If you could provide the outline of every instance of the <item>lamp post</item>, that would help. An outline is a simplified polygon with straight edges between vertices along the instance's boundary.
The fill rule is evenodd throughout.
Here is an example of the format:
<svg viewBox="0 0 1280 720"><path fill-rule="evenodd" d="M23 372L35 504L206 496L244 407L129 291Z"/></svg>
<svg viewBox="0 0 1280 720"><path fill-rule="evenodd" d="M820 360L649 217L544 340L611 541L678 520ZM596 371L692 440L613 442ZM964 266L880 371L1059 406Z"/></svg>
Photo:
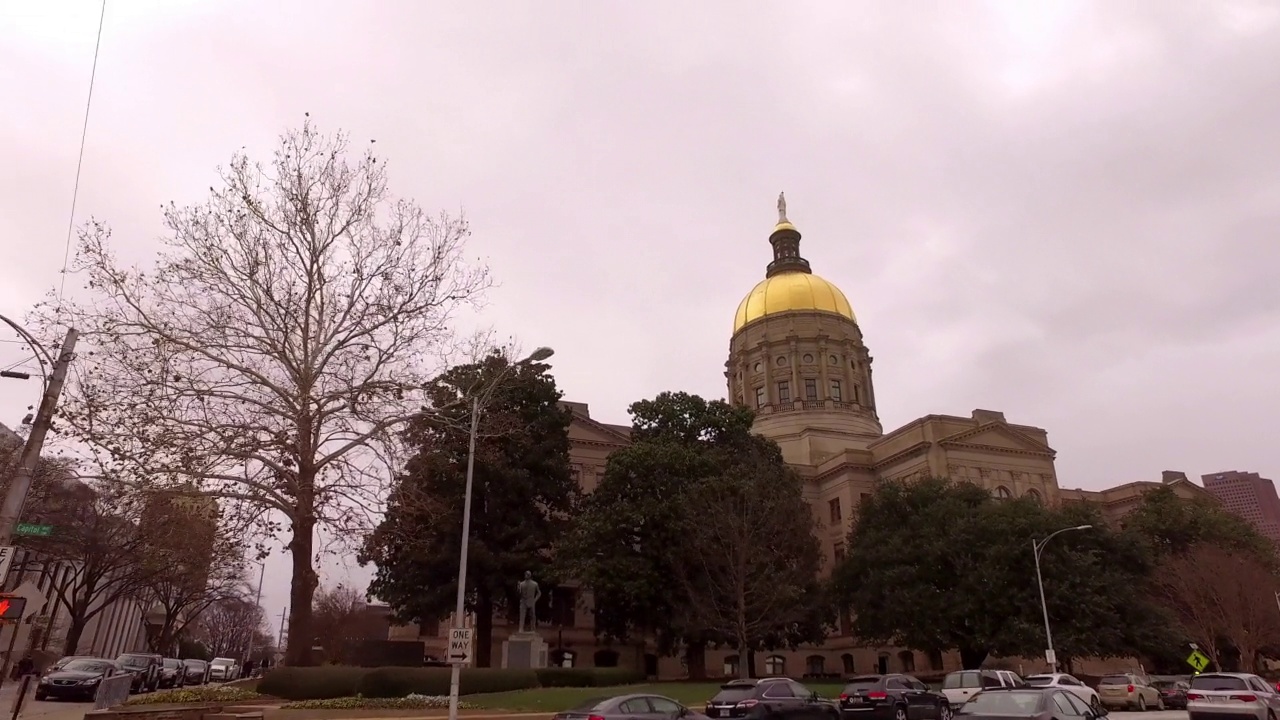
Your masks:
<svg viewBox="0 0 1280 720"><path fill-rule="evenodd" d="M1091 529L1093 525L1081 525L1060 529L1050 534L1042 540L1033 540L1033 550L1035 561L1036 576L1042 608L1046 635L1046 659L1050 666L1052 672L1057 672L1058 665L1053 646L1050 624L1040 565L1040 558L1043 550L1047 543L1056 536L1065 532L1086 530Z"/></svg>
<svg viewBox="0 0 1280 720"><path fill-rule="evenodd" d="M467 573L474 466L479 419L482 407L482 400L488 400L488 392L484 397L476 396L472 399L471 410L468 453L464 495L464 502L459 561L459 569L454 618L454 627L459 628L463 627L465 608L465 592ZM461 663L451 663L451 673L448 720L457 720L460 684ZM489 393L499 385L511 368L517 366L545 360L555 354L551 347L539 347L527 357L511 365L495 379L489 389Z"/></svg>

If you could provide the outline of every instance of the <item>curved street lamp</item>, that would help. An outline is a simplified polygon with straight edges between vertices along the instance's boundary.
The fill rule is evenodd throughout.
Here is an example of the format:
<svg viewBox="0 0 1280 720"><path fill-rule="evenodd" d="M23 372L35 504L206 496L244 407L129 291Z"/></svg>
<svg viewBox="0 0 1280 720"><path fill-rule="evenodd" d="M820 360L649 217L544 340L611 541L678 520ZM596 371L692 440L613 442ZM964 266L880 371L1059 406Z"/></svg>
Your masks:
<svg viewBox="0 0 1280 720"><path fill-rule="evenodd" d="M1046 659L1051 667L1051 671L1056 673L1058 668L1057 658L1053 646L1050 624L1040 565L1040 558L1046 544L1055 537L1061 533L1091 529L1094 526L1086 524L1078 526L1060 529L1050 534L1042 540L1033 540L1033 551L1035 559L1036 576L1044 620L1046 636Z"/></svg>
<svg viewBox="0 0 1280 720"><path fill-rule="evenodd" d="M47 387L49 380L45 365L52 367L55 363L51 355L32 335L16 322L0 314L0 321L12 328L35 352L43 382L43 386ZM29 374L9 371L0 372L0 377L19 379L29 379Z"/></svg>

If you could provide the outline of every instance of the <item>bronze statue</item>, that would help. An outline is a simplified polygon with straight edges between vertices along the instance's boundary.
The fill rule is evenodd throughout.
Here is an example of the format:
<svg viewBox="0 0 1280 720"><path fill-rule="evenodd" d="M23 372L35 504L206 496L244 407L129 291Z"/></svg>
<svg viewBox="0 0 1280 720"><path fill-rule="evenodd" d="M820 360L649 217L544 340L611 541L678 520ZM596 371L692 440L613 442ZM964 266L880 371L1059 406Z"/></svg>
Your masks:
<svg viewBox="0 0 1280 720"><path fill-rule="evenodd" d="M787 207L785 197L785 193L780 193L778 198L777 205L779 216L778 224L780 224L789 222L786 215L786 211Z"/></svg>

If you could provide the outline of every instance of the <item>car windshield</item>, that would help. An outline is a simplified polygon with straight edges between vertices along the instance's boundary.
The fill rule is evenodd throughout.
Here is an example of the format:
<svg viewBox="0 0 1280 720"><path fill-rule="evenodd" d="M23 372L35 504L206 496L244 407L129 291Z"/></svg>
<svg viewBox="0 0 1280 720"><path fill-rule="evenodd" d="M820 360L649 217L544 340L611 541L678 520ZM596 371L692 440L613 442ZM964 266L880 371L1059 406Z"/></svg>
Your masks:
<svg viewBox="0 0 1280 720"><path fill-rule="evenodd" d="M722 703L735 703L752 698L755 694L755 686L745 685L727 685L722 687L718 693L712 698L711 702Z"/></svg>
<svg viewBox="0 0 1280 720"><path fill-rule="evenodd" d="M173 669L181 668L182 664L180 660L174 659L166 659L162 662L166 668Z"/></svg>
<svg viewBox="0 0 1280 720"><path fill-rule="evenodd" d="M1110 676L1105 676L1099 681L1099 685L1124 686L1131 684L1131 681L1129 677L1125 675L1112 675Z"/></svg>
<svg viewBox="0 0 1280 720"><path fill-rule="evenodd" d="M204 661L192 659L182 661L187 667L192 668L202 668L204 665Z"/></svg>
<svg viewBox="0 0 1280 720"><path fill-rule="evenodd" d="M1025 683L1033 687L1043 687L1052 686L1054 678L1052 676L1038 675L1034 675L1025 678Z"/></svg>
<svg viewBox="0 0 1280 720"><path fill-rule="evenodd" d="M881 679L879 676L867 676L863 677L855 677L848 681L844 689L845 693L859 692L874 689L880 685Z"/></svg>
<svg viewBox="0 0 1280 720"><path fill-rule="evenodd" d="M1191 682L1191 688L1196 690L1211 691L1232 691L1249 689L1248 685L1243 678L1221 675L1201 675L1193 678Z"/></svg>
<svg viewBox="0 0 1280 720"><path fill-rule="evenodd" d="M978 674L974 672L958 672L949 674L944 678L943 687L945 689L974 688L978 687Z"/></svg>
<svg viewBox="0 0 1280 720"><path fill-rule="evenodd" d="M86 672L101 673L106 671L109 666L108 662L97 660L76 659L78 660L72 660L63 665L60 669L73 672Z"/></svg>
<svg viewBox="0 0 1280 720"><path fill-rule="evenodd" d="M1037 692L1011 691L980 692L967 702L960 710L961 714L1022 716L1028 716L1037 714L1042 694Z"/></svg>
<svg viewBox="0 0 1280 720"><path fill-rule="evenodd" d="M233 662L232 660L216 659L211 662L211 666L220 667L225 667L230 666Z"/></svg>
<svg viewBox="0 0 1280 720"><path fill-rule="evenodd" d="M117 661L122 665L129 667L145 667L149 664L149 660L147 657L138 655L122 655Z"/></svg>

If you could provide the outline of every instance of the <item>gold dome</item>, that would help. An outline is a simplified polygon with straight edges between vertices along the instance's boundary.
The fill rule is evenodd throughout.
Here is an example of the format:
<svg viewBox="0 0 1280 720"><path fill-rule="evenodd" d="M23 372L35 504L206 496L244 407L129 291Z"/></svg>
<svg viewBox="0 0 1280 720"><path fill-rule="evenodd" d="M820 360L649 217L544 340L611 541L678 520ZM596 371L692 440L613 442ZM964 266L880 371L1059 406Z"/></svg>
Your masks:
<svg viewBox="0 0 1280 720"><path fill-rule="evenodd" d="M769 277L757 284L738 306L734 323L735 334L748 324L769 315L791 311L812 311L833 313L857 322L850 303L840 289L828 281L814 274L801 272L784 272Z"/></svg>

